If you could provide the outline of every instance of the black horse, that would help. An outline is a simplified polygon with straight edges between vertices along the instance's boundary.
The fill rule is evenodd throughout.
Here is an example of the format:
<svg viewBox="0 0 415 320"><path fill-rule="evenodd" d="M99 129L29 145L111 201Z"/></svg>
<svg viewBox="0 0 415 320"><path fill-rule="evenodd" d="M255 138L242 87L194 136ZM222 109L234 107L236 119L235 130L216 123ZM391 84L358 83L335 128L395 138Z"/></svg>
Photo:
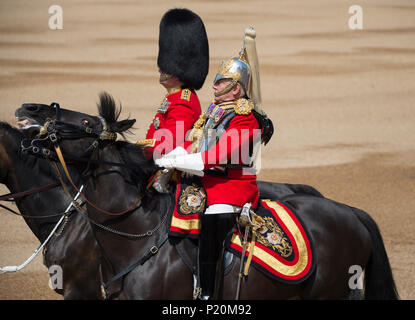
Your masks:
<svg viewBox="0 0 415 320"><path fill-rule="evenodd" d="M107 137L109 132L123 133L133 125L134 120L118 120L119 113L112 98L105 94L100 96L99 117L44 105L29 109L23 107L15 112L17 116L28 116L43 125L47 119L56 119L47 123L47 128L41 133L50 139L49 148L55 147L58 156L60 151L73 161L79 172L84 174L82 178L85 186L84 198L88 200L88 215L95 224L93 230L106 262L101 265L103 282L132 265L138 257L143 257L140 263L117 281L117 297L132 299L191 299L193 289L193 276L174 247L179 245L174 240L164 242L167 229L166 218L173 205L172 196L168 194L158 194L145 189L149 179L157 169L151 160L146 160L142 148L122 141L102 140L102 136ZM251 269L248 280L242 284L241 299L287 299L291 298L314 299L347 299L350 293L349 282L349 267L355 265L361 266L365 271L365 299L396 299L398 296L383 241L376 224L368 214L360 210L325 198L293 193L279 200L294 209L308 231L315 246L316 267L312 275L300 284L286 284L273 280L255 269ZM220 297L231 300L235 296L238 274L237 262L224 279L224 285ZM115 236L108 229L118 232Z"/></svg>
<svg viewBox="0 0 415 320"><path fill-rule="evenodd" d="M13 194L29 191L27 195L15 199L16 204L24 219L38 240L43 243L51 232L61 217L56 215L65 212L71 201L62 189L55 169L49 161L26 154L21 151L21 144L24 138L21 132L4 122L0 122L0 183L5 184ZM100 293L97 283L99 258L100 252L87 219L75 211L70 211L57 230L47 244L43 252L44 263L48 268L54 265L62 267L63 276L62 287L54 290L66 299L96 299ZM34 193L29 192L40 188L39 187L52 185L56 182L56 187ZM71 171L75 181L79 182L79 176L75 171ZM76 192L69 185L69 192L74 196Z"/></svg>
<svg viewBox="0 0 415 320"><path fill-rule="evenodd" d="M63 213L71 202L61 187L58 179L56 170L49 161L22 152L21 148L22 142L27 136L33 137L33 129L27 129L19 131L6 123L0 121L0 183L5 184L13 194L34 190L57 182L59 185L44 191L38 191L15 199L17 207L28 225L39 241L43 243L60 218L56 213ZM62 224L49 241L43 252L44 263L46 267L57 265L63 268L63 289L55 288L56 293L63 295L64 299L96 299L102 296L97 285L99 276L98 271L100 252L87 219L78 213L70 211ZM308 186L298 185L287 185L262 182L262 190L265 194L282 196L295 192L306 192L320 196L318 191ZM70 171L75 181L79 182L79 177L76 171ZM68 183L71 194L75 194L75 190ZM22 121L29 125L30 119L23 119ZM32 106L26 103L25 108L29 108Z"/></svg>

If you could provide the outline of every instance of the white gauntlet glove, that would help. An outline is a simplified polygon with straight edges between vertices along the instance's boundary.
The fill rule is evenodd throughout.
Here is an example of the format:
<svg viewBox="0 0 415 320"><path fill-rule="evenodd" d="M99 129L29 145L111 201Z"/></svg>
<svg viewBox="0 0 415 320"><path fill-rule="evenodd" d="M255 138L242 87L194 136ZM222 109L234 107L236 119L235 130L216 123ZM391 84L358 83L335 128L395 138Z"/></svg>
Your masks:
<svg viewBox="0 0 415 320"><path fill-rule="evenodd" d="M175 168L182 171L199 176L204 176L203 168L204 170L204 164L202 158L201 153L185 154L174 156L170 156L169 157L170 153L165 156L159 159L155 160L155 162L158 166L166 168L166 169Z"/></svg>
<svg viewBox="0 0 415 320"><path fill-rule="evenodd" d="M160 158L174 158L178 156L185 155L189 154L188 153L184 148L180 147L176 147L175 149Z"/></svg>

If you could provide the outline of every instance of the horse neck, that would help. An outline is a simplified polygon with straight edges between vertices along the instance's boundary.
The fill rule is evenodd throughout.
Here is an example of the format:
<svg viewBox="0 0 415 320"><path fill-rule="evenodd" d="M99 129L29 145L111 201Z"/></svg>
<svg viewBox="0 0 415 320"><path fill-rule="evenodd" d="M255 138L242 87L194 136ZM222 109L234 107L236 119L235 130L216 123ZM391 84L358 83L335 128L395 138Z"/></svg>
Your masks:
<svg viewBox="0 0 415 320"><path fill-rule="evenodd" d="M11 135L3 134L0 142L1 157L2 179L1 183L5 184L12 194L25 191L49 184L58 180L49 174L44 170L46 165L45 160L32 157L30 160L24 158L19 154L20 142L12 139ZM70 202L64 198L61 189L54 189L16 199L16 204L21 214L32 216L58 213ZM44 240L53 227L53 223L57 222L58 218L44 219L32 219L24 217L24 219L31 230L40 241Z"/></svg>
<svg viewBox="0 0 415 320"><path fill-rule="evenodd" d="M101 150L97 150L92 158L103 163L95 166L92 172L83 177L85 185L85 193L88 200L95 204L99 204L99 210L89 203L92 210L87 209L92 212L96 211L98 219L105 217L104 220L110 215L105 216L105 212L119 213L129 208L140 198L144 197L147 182L150 178L150 174L143 172L140 178L133 174L131 170L123 165L126 165L115 143L110 145ZM114 163L122 165L114 165L108 164L108 162Z"/></svg>
<svg viewBox="0 0 415 320"><path fill-rule="evenodd" d="M85 195L88 200L104 211L102 211L88 204L88 214L89 218L114 230L135 235L145 234L168 219L163 219L168 212L170 203L170 196L147 191L130 183L133 178L128 169L122 167L106 165L100 165L85 183ZM133 238L123 237L101 228L93 224L94 234L105 256L115 268L124 267L148 248L150 244L154 244L166 231L164 222L154 235ZM99 152L98 159L102 161L117 162L123 161L115 147L109 147ZM131 207L138 199L142 199L133 211L119 215L110 215L105 212L119 213Z"/></svg>

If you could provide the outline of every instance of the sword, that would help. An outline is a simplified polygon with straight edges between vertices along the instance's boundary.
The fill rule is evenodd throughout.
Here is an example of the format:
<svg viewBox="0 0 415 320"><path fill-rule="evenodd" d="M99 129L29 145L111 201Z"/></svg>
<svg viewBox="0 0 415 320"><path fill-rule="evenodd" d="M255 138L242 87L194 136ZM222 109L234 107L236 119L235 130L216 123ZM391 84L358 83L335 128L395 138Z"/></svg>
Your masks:
<svg viewBox="0 0 415 320"><path fill-rule="evenodd" d="M242 252L240 267L238 280L236 296L235 300L239 300L240 291L241 281L244 276L243 272L245 257L246 250L248 238L249 230L249 226L246 226L245 229L245 233L243 241Z"/></svg>

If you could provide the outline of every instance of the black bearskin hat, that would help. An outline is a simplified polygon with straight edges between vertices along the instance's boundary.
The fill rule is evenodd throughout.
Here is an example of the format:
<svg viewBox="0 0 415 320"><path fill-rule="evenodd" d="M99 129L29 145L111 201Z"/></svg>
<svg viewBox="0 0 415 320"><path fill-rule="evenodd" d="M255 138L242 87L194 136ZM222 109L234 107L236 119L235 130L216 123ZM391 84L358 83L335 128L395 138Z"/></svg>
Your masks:
<svg viewBox="0 0 415 320"><path fill-rule="evenodd" d="M174 75L180 79L188 88L198 90L203 86L209 67L209 49L206 31L203 22L199 16L193 12L187 9L171 9L165 13L160 22L159 41L159 50L157 63L160 70L165 73Z"/></svg>

